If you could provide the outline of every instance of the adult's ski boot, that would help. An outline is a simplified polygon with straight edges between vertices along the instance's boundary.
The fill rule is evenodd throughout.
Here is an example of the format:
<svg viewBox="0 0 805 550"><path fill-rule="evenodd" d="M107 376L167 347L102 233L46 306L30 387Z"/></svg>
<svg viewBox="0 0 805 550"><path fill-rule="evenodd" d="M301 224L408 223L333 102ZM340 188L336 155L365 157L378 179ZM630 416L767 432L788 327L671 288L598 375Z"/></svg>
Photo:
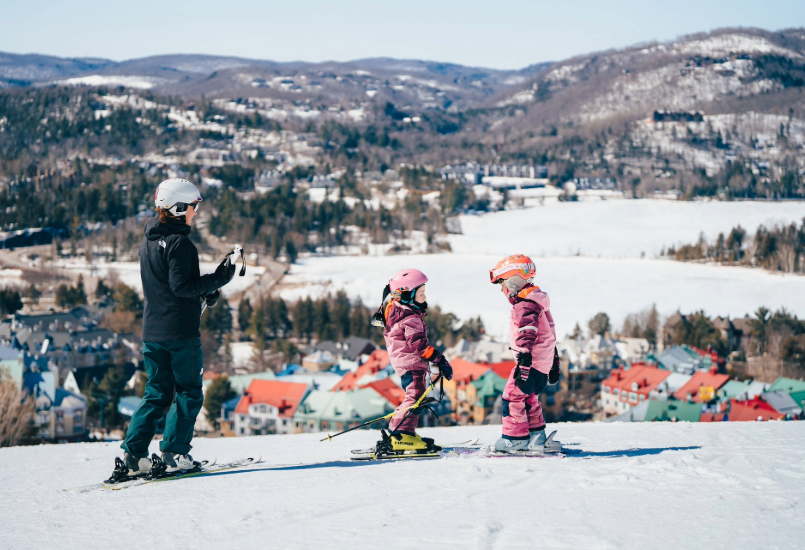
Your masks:
<svg viewBox="0 0 805 550"><path fill-rule="evenodd" d="M200 468L202 464L193 460L193 458L188 454L183 455L162 451L161 461L164 466L164 473L171 474L178 472L185 472L194 470Z"/></svg>
<svg viewBox="0 0 805 550"><path fill-rule="evenodd" d="M123 459L116 457L114 470L107 483L118 483L132 479L147 476L151 474L153 465L152 459L148 457L137 458L125 451Z"/></svg>

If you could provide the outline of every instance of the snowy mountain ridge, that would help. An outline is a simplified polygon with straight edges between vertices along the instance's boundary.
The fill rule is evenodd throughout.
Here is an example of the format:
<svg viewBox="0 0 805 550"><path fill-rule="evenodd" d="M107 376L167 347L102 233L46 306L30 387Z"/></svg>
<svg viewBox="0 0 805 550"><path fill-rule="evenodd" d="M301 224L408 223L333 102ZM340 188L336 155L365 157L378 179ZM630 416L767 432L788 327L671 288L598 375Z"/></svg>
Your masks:
<svg viewBox="0 0 805 550"><path fill-rule="evenodd" d="M557 63L545 69L521 90L498 99L496 105L500 107L550 100L550 95L564 94L566 113L562 120L582 123L599 121L619 115L650 111L657 108L690 109L727 96L746 97L763 93L781 91L785 86L772 78L768 78L758 66L757 56L776 56L799 62L803 61L803 33L791 30L779 35L785 37L785 45L778 44L779 36L755 29L713 31L710 35L686 37L674 42L643 47L637 46L615 51L599 52Z"/></svg>
<svg viewBox="0 0 805 550"><path fill-rule="evenodd" d="M56 546L65 549L178 547L204 549L269 546L278 548L356 550L382 547L497 548L674 549L684 548L741 549L799 547L805 527L805 424L798 422L688 424L678 423L552 424L563 444L581 453L561 459L447 457L442 459L375 463L349 462L350 449L372 445L378 432L361 431L319 444L320 434L194 440L194 457L226 461L247 456L262 456L264 462L249 469L140 486L120 491L97 490L80 493L82 487L102 481L111 471L113 458L121 452L116 443L89 443L0 449L0 504L6 512L0 517L0 548L38 548ZM444 443L479 437L488 444L499 436L500 426L423 429L422 433Z"/></svg>

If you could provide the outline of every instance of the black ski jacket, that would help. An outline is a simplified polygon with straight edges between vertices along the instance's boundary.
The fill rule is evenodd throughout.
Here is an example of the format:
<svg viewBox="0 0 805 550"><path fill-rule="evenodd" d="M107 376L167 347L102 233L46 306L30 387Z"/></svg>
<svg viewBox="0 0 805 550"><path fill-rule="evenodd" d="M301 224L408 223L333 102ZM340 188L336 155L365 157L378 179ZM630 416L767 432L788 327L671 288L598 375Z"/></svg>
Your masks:
<svg viewBox="0 0 805 550"><path fill-rule="evenodd" d="M144 301L142 340L157 342L199 337L202 297L212 293L224 284L216 273L200 276L197 249L188 236L192 227L185 225L160 223L157 218L148 218L145 223L144 236L139 255Z"/></svg>

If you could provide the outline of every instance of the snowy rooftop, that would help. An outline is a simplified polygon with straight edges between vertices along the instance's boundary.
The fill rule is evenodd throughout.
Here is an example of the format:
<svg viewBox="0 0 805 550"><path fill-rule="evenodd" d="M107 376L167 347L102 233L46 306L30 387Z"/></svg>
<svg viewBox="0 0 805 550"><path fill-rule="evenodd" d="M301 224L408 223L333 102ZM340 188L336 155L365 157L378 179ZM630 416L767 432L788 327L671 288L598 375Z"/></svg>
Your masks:
<svg viewBox="0 0 805 550"><path fill-rule="evenodd" d="M135 487L116 492L101 490L82 493L75 489L101 481L111 470L113 458L121 452L115 443L74 444L0 449L1 546L11 548L48 547L58 540L59 548L94 549L129 546L206 549L249 547L305 548L358 550L397 546L391 541L424 541L432 548L528 548L541 547L577 549L799 548L805 527L802 505L805 500L805 423L799 422L697 424L679 423L556 424L562 442L582 453L565 459L467 458L376 463L349 462L349 450L373 445L378 432L353 433L319 444L320 434L194 440L194 457L224 460L261 455L265 463L246 470ZM423 429L422 434L450 443L477 437L489 444L499 435L500 426Z"/></svg>

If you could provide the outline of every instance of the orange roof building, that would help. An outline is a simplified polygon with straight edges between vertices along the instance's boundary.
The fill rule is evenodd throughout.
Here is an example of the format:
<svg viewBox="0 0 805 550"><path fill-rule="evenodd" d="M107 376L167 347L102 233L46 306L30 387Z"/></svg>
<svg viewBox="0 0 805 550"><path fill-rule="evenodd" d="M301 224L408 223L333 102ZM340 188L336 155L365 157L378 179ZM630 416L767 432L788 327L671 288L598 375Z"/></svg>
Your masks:
<svg viewBox="0 0 805 550"><path fill-rule="evenodd" d="M332 392L341 391L351 391L357 388L362 379L375 375L390 364L389 356L386 350L377 349L371 353L368 360L357 368L354 372L348 372L342 378L331 390Z"/></svg>

